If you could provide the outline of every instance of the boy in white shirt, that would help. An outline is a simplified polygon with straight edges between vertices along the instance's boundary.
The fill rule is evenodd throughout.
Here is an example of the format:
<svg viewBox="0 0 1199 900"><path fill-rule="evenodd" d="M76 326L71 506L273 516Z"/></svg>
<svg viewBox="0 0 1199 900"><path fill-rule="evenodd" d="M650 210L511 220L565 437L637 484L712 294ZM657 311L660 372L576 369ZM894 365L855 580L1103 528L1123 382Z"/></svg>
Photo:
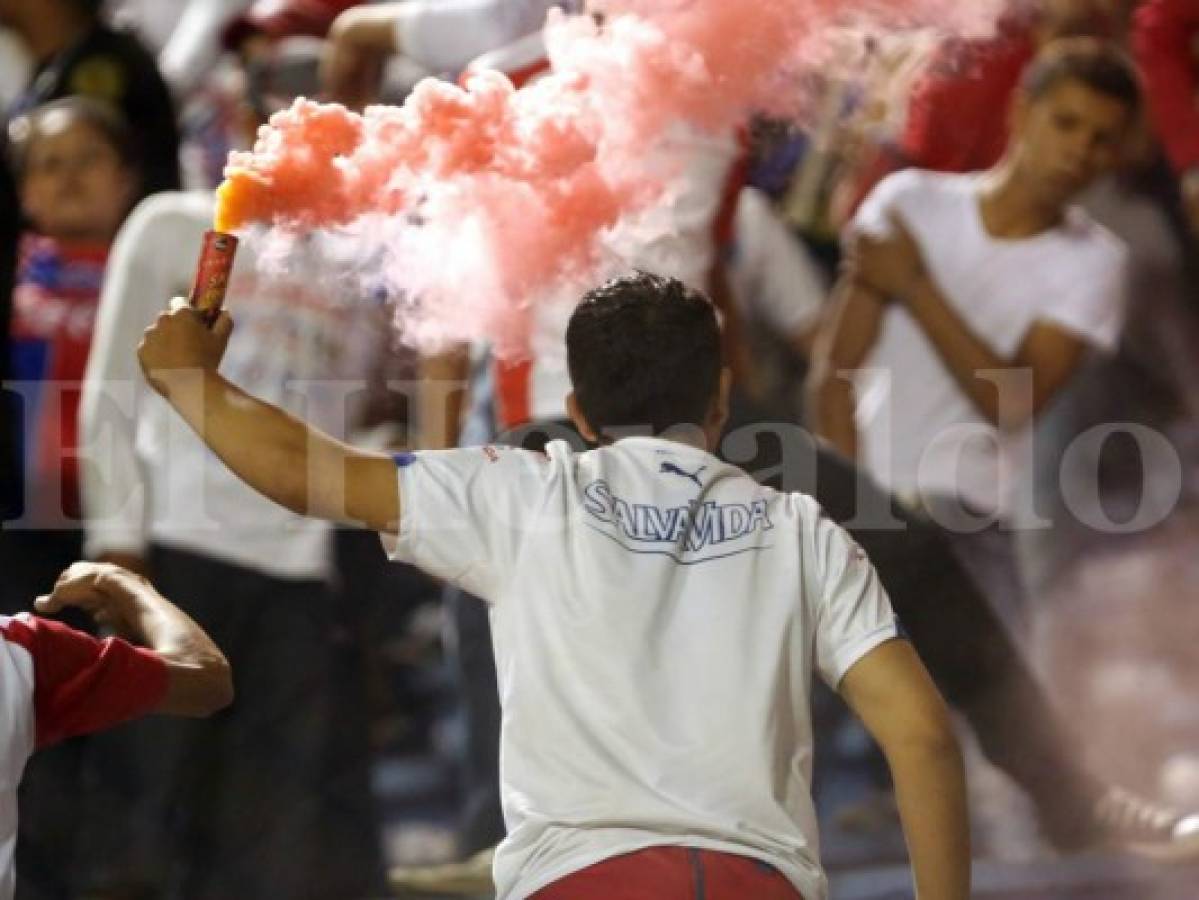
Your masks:
<svg viewBox="0 0 1199 900"><path fill-rule="evenodd" d="M836 289L837 307L819 344L812 375L816 429L888 489L926 512L945 531L956 553L1008 621L1019 628L1026 613L1025 591L1014 553L1015 489L1030 456L1034 421L1094 349L1111 350L1123 324L1127 250L1119 240L1070 202L1119 163L1125 135L1135 123L1141 96L1135 69L1116 46L1092 39L1078 38L1053 43L1029 66L1011 113L1012 135L1005 158L989 171L964 175L908 170L887 177L865 200L854 224L849 268Z"/></svg>
<svg viewBox="0 0 1199 900"><path fill-rule="evenodd" d="M1136 73L1116 47L1087 38L1054 43L1030 66L1012 116L1012 138L1004 160L987 172L963 175L907 170L886 178L863 203L852 230L851 265L836 290L839 305L818 350L814 386L818 430L892 491L936 504L938 497L958 500L970 520L1011 524L1012 489L1034 420L1093 348L1112 349L1124 316L1126 250L1122 243L1070 201L1119 163L1124 135L1134 124L1140 100Z"/></svg>
<svg viewBox="0 0 1199 900"><path fill-rule="evenodd" d="M359 522L398 538L395 557L462 586L489 602L503 707L502 778L508 835L495 856L497 895L504 900L605 897L614 900L651 885L659 897L691 897L701 881L712 898L826 898L809 787L813 743L807 699L814 672L839 689L879 741L889 759L920 897L963 899L969 890L969 839L960 754L943 703L908 643L899 639L894 614L864 553L805 496L774 492L710 454L725 419L730 376L720 366L720 333L709 301L675 281L643 274L611 282L588 295L572 317L566 343L574 392L566 403L573 422L599 449L578 455L557 441L543 454L490 447L388 456L353 450L235 388L216 372L233 324L226 315L211 333L181 304L148 331L139 356L151 382L232 470L274 501L312 516Z"/></svg>
<svg viewBox="0 0 1199 900"><path fill-rule="evenodd" d="M1140 98L1137 74L1117 47L1081 37L1050 44L1028 68L1011 114L1011 139L1004 160L986 172L962 175L908 169L883 180L863 204L852 229L849 264L834 291L835 309L817 343L810 384L815 430L938 528L992 604L1019 634L1027 603L1014 548L1014 491L1030 451L1033 423L1092 350L1112 349L1124 319L1126 247L1071 202L1120 161L1124 137L1135 124ZM1105 842L1154 859L1192 858L1199 849L1199 816L1179 814L1102 783L1087 771L1084 753L1056 728L1049 708L1017 659L998 669L973 704L972 724L1020 721L1025 729L989 727L988 756L1029 792L1050 841L1067 851ZM930 610L918 644L925 659L952 653L983 659L1011 643L997 618L977 615L956 598L955 609ZM942 676L937 683L949 696L978 687L959 677ZM966 614L978 628L955 628Z"/></svg>

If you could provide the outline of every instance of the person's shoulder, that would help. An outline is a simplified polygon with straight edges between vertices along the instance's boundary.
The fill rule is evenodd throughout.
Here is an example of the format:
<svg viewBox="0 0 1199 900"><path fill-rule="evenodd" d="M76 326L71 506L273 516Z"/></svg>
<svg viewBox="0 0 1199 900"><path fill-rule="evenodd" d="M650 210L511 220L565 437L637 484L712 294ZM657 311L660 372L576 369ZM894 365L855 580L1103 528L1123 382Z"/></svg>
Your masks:
<svg viewBox="0 0 1199 900"><path fill-rule="evenodd" d="M586 470L588 466L595 465L598 458L611 448L602 446L588 449L577 449L571 440L563 438L548 441L542 451L518 450L524 461L524 466L535 468L543 478L547 479L563 477L568 480L577 477L579 472Z"/></svg>
<svg viewBox="0 0 1199 900"><path fill-rule="evenodd" d="M772 520L776 526L781 524L793 528L800 537L813 535L823 521L829 519L820 503L813 497L805 493L797 491L782 492L767 487L759 486L757 492L760 498L766 501L772 512Z"/></svg>
<svg viewBox="0 0 1199 900"><path fill-rule="evenodd" d="M738 191L735 218L737 227L755 231L764 225L768 227L780 219L772 201L767 192L752 186L745 186Z"/></svg>
<svg viewBox="0 0 1199 900"><path fill-rule="evenodd" d="M21 613L14 616L6 615L0 615L0 639L7 645L21 646L32 654L36 638L36 630L38 626L38 620L28 613Z"/></svg>
<svg viewBox="0 0 1199 900"><path fill-rule="evenodd" d="M913 167L894 172L879 182L874 191L875 202L882 202L902 209L906 212L921 212L930 208L930 204L945 198L957 197L969 190L971 176L954 173L949 173Z"/></svg>
<svg viewBox="0 0 1199 900"><path fill-rule="evenodd" d="M202 232L212 227L215 205L215 196L211 191L168 191L152 194L135 207L122 227L122 234L136 235L139 242L148 241L158 243L173 239L179 228ZM171 229L167 233L162 229Z"/></svg>
<svg viewBox="0 0 1199 900"><path fill-rule="evenodd" d="M483 472L495 471L498 475L506 477L516 473L530 473L544 475L561 470L573 464L576 456L566 441L550 441L543 452L539 452L501 444L485 444L436 450L414 451L395 454L394 459L399 468L420 467L422 463L440 462L455 467L464 467Z"/></svg>
<svg viewBox="0 0 1199 900"><path fill-rule="evenodd" d="M773 497L776 501L785 502L787 506L795 512L796 516L809 521L818 521L827 516L820 503L812 495L799 491L782 492L772 491Z"/></svg>
<svg viewBox="0 0 1199 900"><path fill-rule="evenodd" d="M1060 233L1082 260L1084 257L1088 266L1105 266L1123 268L1128 262L1130 251L1126 242L1114 232L1089 214L1086 210L1079 206L1071 206L1066 212Z"/></svg>
<svg viewBox="0 0 1199 900"><path fill-rule="evenodd" d="M942 171L924 168L912 168L905 170L909 177L907 184L909 191L926 194L958 197L975 191L979 173Z"/></svg>
<svg viewBox="0 0 1199 900"><path fill-rule="evenodd" d="M94 640L90 636L71 628L65 624L54 620L41 617L28 612L23 612L12 616L4 615L0 616L0 639L5 645L23 648L34 662L40 665L47 656L53 655L62 635L87 641Z"/></svg>
<svg viewBox="0 0 1199 900"><path fill-rule="evenodd" d="M13 703L32 712L36 678L38 638L36 634L37 620L27 612L14 616L0 615L0 706L5 707L10 716L14 712ZM4 722L4 729L7 733L17 723L13 722Z"/></svg>
<svg viewBox="0 0 1199 900"><path fill-rule="evenodd" d="M831 546L844 548L843 552L853 549L856 554L857 543L848 530L813 496L800 492L790 492L779 495L794 522L801 539L801 546L805 553L821 553L821 547L827 548Z"/></svg>
<svg viewBox="0 0 1199 900"><path fill-rule="evenodd" d="M518 449L520 453L541 463L564 464L572 463L588 451L577 451L568 440L560 439L547 441L544 451L533 451Z"/></svg>

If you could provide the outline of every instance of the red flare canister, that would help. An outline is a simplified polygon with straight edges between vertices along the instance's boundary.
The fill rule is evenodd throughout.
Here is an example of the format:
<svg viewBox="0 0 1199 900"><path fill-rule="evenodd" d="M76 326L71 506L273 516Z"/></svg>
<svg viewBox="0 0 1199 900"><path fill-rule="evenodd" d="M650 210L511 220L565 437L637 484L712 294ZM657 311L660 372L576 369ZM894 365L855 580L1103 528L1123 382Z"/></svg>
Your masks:
<svg viewBox="0 0 1199 900"><path fill-rule="evenodd" d="M190 297L190 305L196 309L209 327L213 325L221 312L234 262L238 240L233 234L210 230L204 233L201 251L197 265L194 285Z"/></svg>

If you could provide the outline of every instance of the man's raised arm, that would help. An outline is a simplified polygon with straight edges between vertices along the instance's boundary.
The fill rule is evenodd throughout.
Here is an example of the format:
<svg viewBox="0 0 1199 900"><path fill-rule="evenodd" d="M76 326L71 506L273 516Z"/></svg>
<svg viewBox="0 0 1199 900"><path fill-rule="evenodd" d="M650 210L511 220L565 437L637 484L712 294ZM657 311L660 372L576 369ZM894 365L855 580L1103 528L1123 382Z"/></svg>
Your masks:
<svg viewBox="0 0 1199 900"><path fill-rule="evenodd" d="M892 217L892 235L882 239L860 234L854 241L850 260L859 282L874 290L879 295L903 303L965 396L985 419L1000 429L1024 428L1042 411L1076 371L1090 348L1086 340L1054 322L1039 319L1032 323L1014 356L1001 355L981 336L975 333L929 272L917 242L898 217ZM1015 378L1026 372L1031 378L1028 391L1019 380L1002 386L982 376L1007 371Z"/></svg>
<svg viewBox="0 0 1199 900"><path fill-rule="evenodd" d="M184 302L176 300L171 311L163 313L147 331L137 354L150 385L167 400L217 456L246 483L270 499L301 515L364 526L377 531L397 532L400 512L397 469L388 455L360 451L330 437L280 409L251 397L216 373L234 325L225 313L210 331Z"/></svg>

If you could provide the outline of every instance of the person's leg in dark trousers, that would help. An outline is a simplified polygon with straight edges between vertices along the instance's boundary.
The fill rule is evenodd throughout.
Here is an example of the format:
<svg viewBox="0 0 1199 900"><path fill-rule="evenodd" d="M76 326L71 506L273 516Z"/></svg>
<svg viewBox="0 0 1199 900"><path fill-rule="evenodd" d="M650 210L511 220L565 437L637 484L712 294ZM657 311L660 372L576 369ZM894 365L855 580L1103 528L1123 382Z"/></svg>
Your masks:
<svg viewBox="0 0 1199 900"><path fill-rule="evenodd" d="M20 813L15 863L17 870L17 897L21 900L53 900L70 896L71 861L74 857L79 819L74 803L79 791L82 754L88 738L78 738L43 750L32 757L23 772L19 793ZM0 614L13 615L31 611L35 596L48 592L61 572L82 554L82 534L75 530L44 531L0 530ZM92 630L90 619L80 613L65 618L71 626Z"/></svg>
<svg viewBox="0 0 1199 900"><path fill-rule="evenodd" d="M1087 772L1048 697L995 612L934 523L905 509L852 463L793 425L761 425L752 412L743 408L722 448L737 450L731 461L780 489L801 491L814 497L832 519L845 526L870 557L910 640L947 701L963 713L975 733L985 757L1030 795L1052 840L1063 849L1084 844L1093 836L1087 830L1100 787Z"/></svg>
<svg viewBox="0 0 1199 900"><path fill-rule="evenodd" d="M475 597L453 587L447 587L444 596L457 638L454 657L464 726L463 762L461 771L462 803L458 827L458 853L465 858L497 844L505 835L499 784L499 742L501 713L487 604Z"/></svg>
<svg viewBox="0 0 1199 900"><path fill-rule="evenodd" d="M269 897L290 900L362 896L353 889L329 891L329 872L346 858L345 834L330 830L327 760L334 710L330 679L332 602L325 586L319 582L281 580L185 552L155 547L149 558L156 585L209 632L232 664L236 696L232 707L204 721L147 719L102 736L105 752L93 761L93 788L89 793L89 832L95 830L89 860L97 861L89 885L122 896L201 900ZM362 871L365 894L374 872Z"/></svg>
<svg viewBox="0 0 1199 900"><path fill-rule="evenodd" d="M815 497L833 518L850 523L853 516L845 501L872 493L871 505L888 502L891 515L905 525L902 531L850 527L850 532L871 558L910 639L945 698L965 715L987 759L1029 793L1052 840L1064 848L1087 841L1085 827L1101 787L1086 773L1085 766L1045 692L999 616L935 524L891 501L875 484L835 453L820 447Z"/></svg>
<svg viewBox="0 0 1199 900"><path fill-rule="evenodd" d="M352 898L369 890L374 872L361 872L362 883L331 891L331 867L343 865L348 848L341 842L352 835L336 834L326 828L331 801L325 776L334 716L332 598L326 586L320 582L283 580L206 561L229 598L228 614L239 622L227 648L238 696L220 724L215 766L193 754L188 769L208 774L207 780L193 781L193 802L206 813L185 834L194 852L178 896L187 900L272 897L281 900L320 900L332 896Z"/></svg>
<svg viewBox="0 0 1199 900"><path fill-rule="evenodd" d="M370 668L381 645L394 633L394 622L406 619L420 595L409 579L396 577L376 533L354 529L340 529L335 534L336 559L335 612L332 636L332 702L335 716L325 757L326 843L338 858L329 860L325 880L325 896L352 898L385 894L380 814L371 785L374 756L370 726L376 706Z"/></svg>
<svg viewBox="0 0 1199 900"><path fill-rule="evenodd" d="M197 824L209 817L208 805L220 782L219 737L231 713L226 710L207 720L149 717L96 736L87 756L84 808L89 827L82 841L84 851L78 886L85 895L153 900L171 896L173 882L180 881L194 858L208 851L199 845L208 832ZM156 588L194 618L234 664L230 651L242 626L232 585L202 559L187 553L151 547L146 558Z"/></svg>

